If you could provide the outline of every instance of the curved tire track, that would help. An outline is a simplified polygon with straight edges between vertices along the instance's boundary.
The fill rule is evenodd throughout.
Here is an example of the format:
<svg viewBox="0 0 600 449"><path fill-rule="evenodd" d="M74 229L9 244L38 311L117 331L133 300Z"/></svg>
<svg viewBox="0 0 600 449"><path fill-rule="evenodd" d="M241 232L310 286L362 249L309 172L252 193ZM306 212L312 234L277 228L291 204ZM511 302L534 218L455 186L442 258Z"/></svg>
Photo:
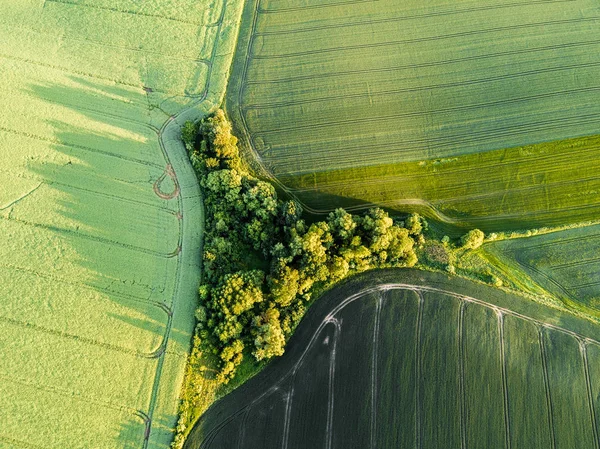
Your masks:
<svg viewBox="0 0 600 449"><path fill-rule="evenodd" d="M497 325L503 336L503 317L510 316L531 323L538 329L539 347L542 355L544 384L539 387L544 388L549 409L549 419L550 433L554 434L552 418L552 403L544 344L544 334L548 332L557 332L572 337L581 345L592 345L600 347L600 342L596 337L597 329L591 335L588 330L581 331L565 328L560 325L551 323L540 317L533 317L500 305L442 287L435 287L438 283L431 285L415 284L409 281L405 283L389 282L383 282L371 287L363 288L359 291L349 295L340 301L336 301L324 316L320 313L320 318L311 322L310 333L303 334L306 338L300 348L294 352L293 364L284 364L277 368L277 379L270 378L264 392L248 400L246 404L236 402L230 413L224 413L219 424L212 429L208 431L200 448L211 448L209 438L217 428L221 430L223 425L269 395L273 390L288 381L294 376L297 368L304 360L308 353L315 343L324 327L337 320L336 316L351 302L365 298L372 294L380 294L391 289L396 289L415 292L420 297L416 332L418 338L422 331L422 311L426 293L440 294L445 297L457 299L466 306L470 304L477 304L496 313ZM506 447L511 448L509 425L510 419L507 394L505 348L501 342L504 414L504 423L506 427ZM417 390L416 429L416 447L420 447L422 443L422 438L419 418L420 402ZM415 363L415 374L418 380L422 374L420 361L421 355L420 339L417 338L415 350L419 353ZM328 399L329 404L333 403L334 397ZM585 363L585 354L582 358Z"/></svg>
<svg viewBox="0 0 600 449"><path fill-rule="evenodd" d="M201 97L187 96L194 99L186 108L169 117L159 130L158 135L160 148L167 165L171 167L171 178L180 191L175 197L178 205L179 231L175 284L172 296L170 319L165 331L164 344L164 350L160 353L147 415L148 419L148 430L144 439L142 449L149 448L153 417L157 404L159 387L169 338L172 330L173 317L177 310L177 300L180 292L184 286L183 278L190 273L194 278L192 282L188 281L186 285L192 285L194 290L199 283L201 262L200 258L204 220L204 208L199 184L180 136L180 128L188 120L194 121L198 119L196 108L208 98L209 94L208 86L212 78L214 66L214 62L218 56L219 41L217 39L212 49L207 76L207 87ZM212 26L217 27L216 35L220 36L221 30L228 8L228 0L223 0L219 18ZM193 217L194 213L200 218L198 223L190 223L189 216ZM187 182L181 182L185 178ZM195 231L200 228L200 232Z"/></svg>

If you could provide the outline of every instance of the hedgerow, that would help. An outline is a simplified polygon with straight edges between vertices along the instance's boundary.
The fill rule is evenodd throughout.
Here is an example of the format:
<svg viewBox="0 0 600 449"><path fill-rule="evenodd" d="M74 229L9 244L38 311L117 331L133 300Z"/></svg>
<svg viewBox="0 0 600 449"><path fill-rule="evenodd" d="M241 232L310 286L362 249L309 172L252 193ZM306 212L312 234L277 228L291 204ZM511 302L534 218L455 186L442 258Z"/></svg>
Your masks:
<svg viewBox="0 0 600 449"><path fill-rule="evenodd" d="M194 420L195 402L201 402L203 384L202 361L209 353L216 361L215 381L223 386L233 379L245 356L260 362L284 354L286 342L301 319L316 292L321 292L350 275L378 268L415 266L418 261L416 249L423 246L428 224L419 214L411 214L404 220L393 219L383 209L373 208L360 215L352 214L341 208L334 210L322 221L307 223L299 202L280 199L272 184L252 176L244 166L232 128L223 111L219 110L199 123L187 122L182 130L182 137L204 194L205 218L202 283L199 288L199 303L195 314L197 325L187 370L177 436L173 444L174 449L182 446L188 424ZM481 231L476 236L466 235L462 242L465 249L473 247ZM429 255L424 262L432 266Z"/></svg>
<svg viewBox="0 0 600 449"><path fill-rule="evenodd" d="M243 166L235 137L223 111L219 111L197 124L188 123L183 127L182 136L204 193L206 228L203 253L203 282L199 289L200 302L196 313L198 341L209 346L219 357L218 381L226 383L233 377L246 352L250 352L257 361L283 354L286 341L303 315L315 291L328 287L351 274L375 268L414 266L417 260L414 249L415 243L421 239L424 222L418 215L413 215L404 222L394 220L383 209L373 208L362 216L351 214L342 209L334 210L325 220L310 224L303 219L301 206L293 200L281 200L271 183L254 178Z"/></svg>

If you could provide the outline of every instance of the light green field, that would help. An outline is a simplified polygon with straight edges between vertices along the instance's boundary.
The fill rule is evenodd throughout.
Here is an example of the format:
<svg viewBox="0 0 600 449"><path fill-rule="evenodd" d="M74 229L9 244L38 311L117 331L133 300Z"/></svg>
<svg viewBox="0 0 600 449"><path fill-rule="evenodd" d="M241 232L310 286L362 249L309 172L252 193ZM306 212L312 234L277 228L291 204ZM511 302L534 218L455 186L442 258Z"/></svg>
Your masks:
<svg viewBox="0 0 600 449"><path fill-rule="evenodd" d="M330 211L340 202L353 207L373 202L401 209L428 210L428 215L453 223L459 218L465 226L510 227L546 220L573 222L598 215L597 175L598 150L597 139L567 144L578 148L536 147L531 156L526 148L504 154L503 149L597 134L600 111L600 85L596 77L600 63L599 6L594 0L538 0L522 2L436 0L432 2L382 0L373 2L254 0L247 2L227 100L228 110L259 166L314 212ZM584 190L573 183L584 179ZM581 198L588 191L593 198Z"/></svg>
<svg viewBox="0 0 600 449"><path fill-rule="evenodd" d="M289 343L286 354L232 394L215 404L203 417L188 439L185 449L258 448L345 448L349 447L397 449L434 448L593 449L597 447L600 382L600 328L586 320L489 287L442 275L408 270L378 270L357 277L325 294L312 306Z"/></svg>
<svg viewBox="0 0 600 449"><path fill-rule="evenodd" d="M529 277L546 291L560 299L568 305L597 317L600 316L600 280L598 276L600 265L600 224L586 227L561 231L535 236L488 243L482 249L484 255L491 256L493 260L511 276L524 276Z"/></svg>
<svg viewBox="0 0 600 449"><path fill-rule="evenodd" d="M178 137L179 124L198 117L221 104L241 12L240 2L231 0L157 0L141 2L129 0L0 1L0 98L5 106L0 113L0 311L0 418L0 448L167 448L176 425L178 396L194 323L202 225L202 207L197 182Z"/></svg>

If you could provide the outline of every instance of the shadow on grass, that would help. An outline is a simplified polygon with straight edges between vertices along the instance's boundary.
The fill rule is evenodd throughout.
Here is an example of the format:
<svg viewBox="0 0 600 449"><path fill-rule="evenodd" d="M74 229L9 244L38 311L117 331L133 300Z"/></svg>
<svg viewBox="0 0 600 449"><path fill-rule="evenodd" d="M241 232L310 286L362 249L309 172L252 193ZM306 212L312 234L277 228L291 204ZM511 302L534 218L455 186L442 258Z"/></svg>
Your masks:
<svg viewBox="0 0 600 449"><path fill-rule="evenodd" d="M101 335L86 336L101 344L105 343L126 348L137 347L135 357L164 358L167 347L166 330L170 325L169 350L185 354L190 343L192 318L177 319L173 312L175 306L177 277L186 267L180 266L181 236L182 231L178 197L168 198L159 196L161 186L156 184L167 170L167 163L159 147L157 123L167 117L148 103L145 91L115 86L95 85L86 79L72 78L72 85L31 85L29 93L57 107L64 115L47 120L54 131L54 137L47 140L51 149L49 157L29 163L27 176L37 179L41 187L10 209L6 218L33 229L42 229L57 237L70 251L59 267L51 267L53 278L99 293L103 300L111 301L116 307L106 307L102 318L107 330ZM138 418L124 424L121 433L124 447L140 448ZM136 336L142 335L142 341L115 341L110 326L122 326ZM154 425L172 426L176 416L156 414L151 418ZM179 305L181 309L188 310L196 305ZM140 412L149 413L149 404ZM146 383L152 388L152 377Z"/></svg>
<svg viewBox="0 0 600 449"><path fill-rule="evenodd" d="M593 207L582 207L576 210L558 207L531 213L525 210L518 212L494 215L490 212L475 215L459 209L453 208L446 204L442 200L430 203L421 199L396 200L385 198L382 194L381 203L374 199L370 202L365 200L355 189L350 188L346 191L348 195L331 193L325 188L320 188L314 185L313 190L287 193L279 189L280 194L284 197L294 197L307 206L307 213L310 221L322 220L328 213L338 207L343 207L350 211L359 213L371 207L381 207L389 212L393 216L403 216L413 212L418 213L427 218L433 228L437 230L440 235L447 235L451 237L459 237L469 230L478 228L488 233L493 232L500 232L521 231L550 226L558 226L570 223L583 222L596 219L599 207L596 203ZM284 184L291 185L295 182L292 177L284 180ZM346 180L349 186L356 184L360 179Z"/></svg>
<svg viewBox="0 0 600 449"><path fill-rule="evenodd" d="M316 190L306 194L302 194L295 196L296 199L309 207L305 211L305 218L308 223L324 220L330 212L336 208L341 207L355 214L360 214L372 207L380 207L385 210L393 217L403 218L414 212L418 213L427 218L430 226L440 235L447 235L451 237L459 237L472 228L468 221L461 223L450 223L439 220L431 212L430 208L417 205L390 205L386 203L379 204L375 203L368 203L361 199L354 198L338 195L323 191ZM295 197L293 195L278 189L279 195L283 198L290 199Z"/></svg>
<svg viewBox="0 0 600 449"><path fill-rule="evenodd" d="M132 416L130 419L120 424L120 429L118 439L119 446L125 449L140 449L140 443L145 437L147 427L144 418L141 416Z"/></svg>

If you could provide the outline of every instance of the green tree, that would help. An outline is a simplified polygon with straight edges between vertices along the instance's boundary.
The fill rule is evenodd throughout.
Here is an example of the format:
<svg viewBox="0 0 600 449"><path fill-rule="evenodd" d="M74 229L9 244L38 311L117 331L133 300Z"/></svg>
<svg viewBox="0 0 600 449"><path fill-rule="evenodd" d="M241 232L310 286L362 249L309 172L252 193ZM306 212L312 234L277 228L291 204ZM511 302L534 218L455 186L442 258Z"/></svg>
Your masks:
<svg viewBox="0 0 600 449"><path fill-rule="evenodd" d="M346 245L351 240L354 235L355 230L357 226L353 215L341 208L339 208L332 212L328 215L327 222L328 225L333 238L339 245Z"/></svg>
<svg viewBox="0 0 600 449"><path fill-rule="evenodd" d="M225 116L224 111L218 109L213 116L205 120L201 124L201 130L206 137L209 144L208 147L210 153L223 162L222 168L237 168L239 156L239 152L237 146L237 138L232 133L232 129L231 125ZM230 167L232 161L236 167Z"/></svg>
<svg viewBox="0 0 600 449"><path fill-rule="evenodd" d="M323 222L312 223L307 232L301 238L300 278L299 291L303 293L310 289L315 283L319 282L326 281L329 275L327 264L329 255L328 251L332 244L333 240L327 223Z"/></svg>
<svg viewBox="0 0 600 449"><path fill-rule="evenodd" d="M367 235L374 236L384 234L389 227L393 226L393 220L389 216L387 212L380 208L373 208L368 210L364 217L361 220L361 225L363 232Z"/></svg>
<svg viewBox="0 0 600 449"><path fill-rule="evenodd" d="M329 273L330 277L329 281L333 283L343 279L347 276L350 271L350 265L348 261L342 256L335 255L330 258L330 262L328 268Z"/></svg>
<svg viewBox="0 0 600 449"><path fill-rule="evenodd" d="M363 245L360 236L355 236L353 238L348 246L340 248L339 252L341 256L349 265L349 270L359 272L367 270L371 268L371 258L372 254L369 248Z"/></svg>
<svg viewBox="0 0 600 449"><path fill-rule="evenodd" d="M420 215L416 213L412 213L405 221L405 226L408 231L410 235L416 236L421 235L423 231L427 229L427 223Z"/></svg>
<svg viewBox="0 0 600 449"><path fill-rule="evenodd" d="M217 376L218 382L226 384L235 374L235 369L239 366L243 359L243 353L244 345L242 341L238 339L236 339L222 349L219 357L220 357L222 363L221 368Z"/></svg>
<svg viewBox="0 0 600 449"><path fill-rule="evenodd" d="M264 273L259 270L253 270L251 271L234 273L225 275L221 284L212 291L212 306L213 310L221 312L226 316L238 316L252 308L255 304L263 301L262 286L264 279Z"/></svg>
<svg viewBox="0 0 600 449"><path fill-rule="evenodd" d="M224 205L230 208L237 203L240 198L240 194L242 190L242 177L240 173L235 170L223 169L225 170L214 171L208 174L202 184L208 191L208 202L215 204L217 209L222 209Z"/></svg>
<svg viewBox="0 0 600 449"><path fill-rule="evenodd" d="M279 223L281 226L289 228L295 226L298 221L300 221L303 212L302 208L298 202L292 200L288 201L282 202L279 208Z"/></svg>
<svg viewBox="0 0 600 449"><path fill-rule="evenodd" d="M416 256L414 252L414 240L409 236L409 232L407 229L394 226L388 230L386 237L386 242L387 244L385 248L387 255L387 260L384 262L395 264L400 264L404 261L405 266L413 266L416 262Z"/></svg>
<svg viewBox="0 0 600 449"><path fill-rule="evenodd" d="M461 238L462 247L466 249L476 249L480 247L483 243L485 236L481 230L477 229L473 229L466 234Z"/></svg>
<svg viewBox="0 0 600 449"><path fill-rule="evenodd" d="M188 152L189 153L193 153L195 144L198 134L198 125L191 121L187 121L184 125L181 130L181 137Z"/></svg>
<svg viewBox="0 0 600 449"><path fill-rule="evenodd" d="M254 340L255 349L253 354L258 361L276 356L284 354L285 338L279 319L281 315L277 309L271 308L253 319L253 324L256 336Z"/></svg>
<svg viewBox="0 0 600 449"><path fill-rule="evenodd" d="M273 299L278 305L284 307L290 305L295 299L299 289L299 284L300 276L298 270L283 264L276 273L268 278L268 286Z"/></svg>

